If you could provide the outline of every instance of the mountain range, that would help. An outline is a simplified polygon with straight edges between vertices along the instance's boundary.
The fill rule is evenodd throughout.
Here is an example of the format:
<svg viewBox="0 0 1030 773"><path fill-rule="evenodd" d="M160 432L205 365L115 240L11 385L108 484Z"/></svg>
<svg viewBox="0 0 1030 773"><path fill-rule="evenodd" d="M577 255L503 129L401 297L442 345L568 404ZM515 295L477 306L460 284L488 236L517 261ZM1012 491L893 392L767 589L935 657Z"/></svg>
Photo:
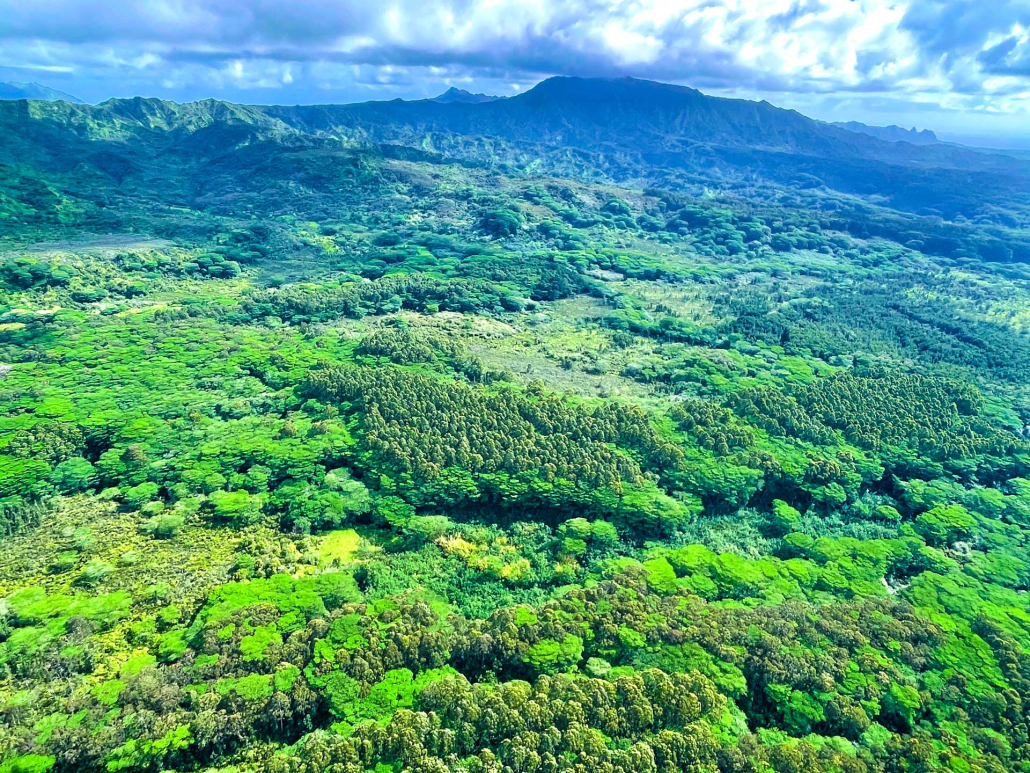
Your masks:
<svg viewBox="0 0 1030 773"><path fill-rule="evenodd" d="M0 153L4 158L41 163L97 163L99 174L129 175L166 155L194 160L218 157L261 142L284 147L368 147L378 152L454 160L462 163L643 186L654 183L699 192L712 187L746 195L775 196L777 191L834 192L921 215L1005 223L1018 220L1015 211L1030 207L1030 164L1024 159L941 143L894 142L876 135L893 130L861 131L816 121L796 112L760 102L712 97L690 88L630 78L602 79L554 77L519 95L500 100L452 89L436 99L307 106L246 106L212 100L181 104L155 99L112 99L96 106L55 102L0 102Z"/></svg>
<svg viewBox="0 0 1030 773"><path fill-rule="evenodd" d="M83 104L82 100L74 96L38 83L10 82L0 82L0 100L27 100L64 101L77 104Z"/></svg>
<svg viewBox="0 0 1030 773"><path fill-rule="evenodd" d="M907 142L918 145L935 144L939 142L935 133L930 130L905 129L895 125L884 127L871 126L855 121L833 122L832 125L849 131L865 134L892 142Z"/></svg>

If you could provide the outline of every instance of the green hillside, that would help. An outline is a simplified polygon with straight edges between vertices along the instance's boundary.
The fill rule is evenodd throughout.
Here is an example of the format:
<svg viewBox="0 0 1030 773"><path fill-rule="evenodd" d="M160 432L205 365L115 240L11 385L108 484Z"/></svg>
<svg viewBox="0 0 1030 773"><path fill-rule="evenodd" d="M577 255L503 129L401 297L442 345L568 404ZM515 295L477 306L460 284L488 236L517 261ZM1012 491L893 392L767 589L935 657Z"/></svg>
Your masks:
<svg viewBox="0 0 1030 773"><path fill-rule="evenodd" d="M93 105L0 101L0 773L103 771L597 773L995 773L1030 769L1030 217L1024 161L951 146L884 142L775 108L648 82L554 79L517 98L285 108L135 99Z"/></svg>

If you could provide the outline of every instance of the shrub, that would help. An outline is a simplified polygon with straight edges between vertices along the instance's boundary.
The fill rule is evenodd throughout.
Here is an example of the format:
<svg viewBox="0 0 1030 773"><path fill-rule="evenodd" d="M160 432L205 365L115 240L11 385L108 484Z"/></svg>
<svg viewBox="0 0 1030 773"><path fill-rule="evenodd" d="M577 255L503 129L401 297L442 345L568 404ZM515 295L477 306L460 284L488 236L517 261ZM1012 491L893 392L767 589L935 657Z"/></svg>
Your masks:
<svg viewBox="0 0 1030 773"><path fill-rule="evenodd" d="M92 559L86 566L75 581L79 585L89 588L97 586L104 580L114 571L114 567L110 564L99 559Z"/></svg>
<svg viewBox="0 0 1030 773"><path fill-rule="evenodd" d="M180 513L172 512L158 515L148 521L145 528L154 538L161 539L169 539L175 537L179 532L184 524L184 516Z"/></svg>

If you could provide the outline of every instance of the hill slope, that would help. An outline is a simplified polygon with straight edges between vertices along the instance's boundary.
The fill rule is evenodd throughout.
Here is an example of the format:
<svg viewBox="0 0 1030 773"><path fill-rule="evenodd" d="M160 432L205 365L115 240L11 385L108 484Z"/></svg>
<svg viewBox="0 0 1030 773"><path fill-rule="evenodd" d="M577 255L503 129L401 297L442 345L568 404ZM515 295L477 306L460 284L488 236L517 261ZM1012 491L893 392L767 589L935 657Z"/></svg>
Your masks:
<svg viewBox="0 0 1030 773"><path fill-rule="evenodd" d="M210 100L182 105L155 99L111 100L96 106L38 102L0 102L0 155L9 162L24 162L67 174L70 162L120 183L136 175L175 174L182 166L200 173L205 163L236 152L257 159L255 148L263 143L265 156L302 150L351 148L408 158L443 159L522 174L549 174L576 179L601 180L642 188L652 186L699 194L712 188L759 200L776 200L786 189L817 206L889 208L901 213L1010 228L1030 225L1030 161L944 144L920 146L905 142L890 142L820 122L766 103L710 97L690 88L632 79L551 78L520 96L486 102L467 99L371 102L357 104L284 107L245 106Z"/></svg>
<svg viewBox="0 0 1030 773"><path fill-rule="evenodd" d="M822 123L766 103L711 97L685 87L632 79L550 78L522 95L483 104L391 101L332 106L266 108L266 113L301 131L326 136L360 137L375 142L434 149L448 155L487 163L498 159L518 163L529 151L547 167L567 173L571 169L620 181L653 180L655 170L672 171L685 185L738 183L756 178L786 187L826 187L846 193L884 197L896 208L912 212L974 218L993 208L1030 204L1025 181L1030 177L1030 165L954 146L916 146L891 142ZM504 142L471 142L468 138L488 138Z"/></svg>
<svg viewBox="0 0 1030 773"><path fill-rule="evenodd" d="M432 100L432 101L443 104L458 102L474 104L495 101L503 98L479 93L472 93L466 90L452 87L446 91Z"/></svg>
<svg viewBox="0 0 1030 773"><path fill-rule="evenodd" d="M814 123L796 113L651 83L560 80L505 103L397 103L294 109L136 99L87 106L22 100L0 106L0 773L1029 773L1030 755L1030 223L1017 201L1008 217L961 186L950 192L978 221L912 215L888 208L908 189L928 197L959 173L982 178L986 195L1005 197L977 154L888 143Z"/></svg>
<svg viewBox="0 0 1030 773"><path fill-rule="evenodd" d="M210 100L182 105L151 99L111 100L95 107L62 104L0 107L0 121L21 136L4 144L21 146L17 153L40 154L26 145L52 143L69 130L88 140L123 140L132 136L161 147L185 143L191 153L208 151L202 144L209 140L222 148L234 138L247 143L257 135L295 143L304 137L335 142L401 146L482 165L497 165L640 185L656 184L698 191L706 187L767 187L766 196L780 188L827 189L884 201L897 210L951 218L1012 220L1014 211L1030 207L1030 163L950 145L918 145L890 141L822 123L766 103L711 97L689 88L633 79L550 78L522 95L491 101L451 93L435 100L373 102L345 105L250 107Z"/></svg>

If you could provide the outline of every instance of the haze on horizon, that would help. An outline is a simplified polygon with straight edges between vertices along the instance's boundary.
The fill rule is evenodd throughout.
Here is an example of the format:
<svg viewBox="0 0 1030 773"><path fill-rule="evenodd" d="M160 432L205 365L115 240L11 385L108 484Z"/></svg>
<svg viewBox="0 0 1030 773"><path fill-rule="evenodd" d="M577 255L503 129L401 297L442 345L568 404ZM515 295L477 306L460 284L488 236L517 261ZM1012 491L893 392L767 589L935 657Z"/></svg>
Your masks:
<svg viewBox="0 0 1030 773"><path fill-rule="evenodd" d="M91 0L44 0L30 5L14 0L0 0L0 81L37 81L95 103L111 97L152 96L181 101L214 98L256 104L338 103L379 99L434 97L449 86L503 96L518 94L553 74L592 77L631 76L687 85L714 95L766 100L824 120L848 120L934 129L942 139L997 146L1030 147L1030 3L1022 0L687 0L676 2L527 1L401 0L382 4L341 0L157 0L114 3Z"/></svg>

